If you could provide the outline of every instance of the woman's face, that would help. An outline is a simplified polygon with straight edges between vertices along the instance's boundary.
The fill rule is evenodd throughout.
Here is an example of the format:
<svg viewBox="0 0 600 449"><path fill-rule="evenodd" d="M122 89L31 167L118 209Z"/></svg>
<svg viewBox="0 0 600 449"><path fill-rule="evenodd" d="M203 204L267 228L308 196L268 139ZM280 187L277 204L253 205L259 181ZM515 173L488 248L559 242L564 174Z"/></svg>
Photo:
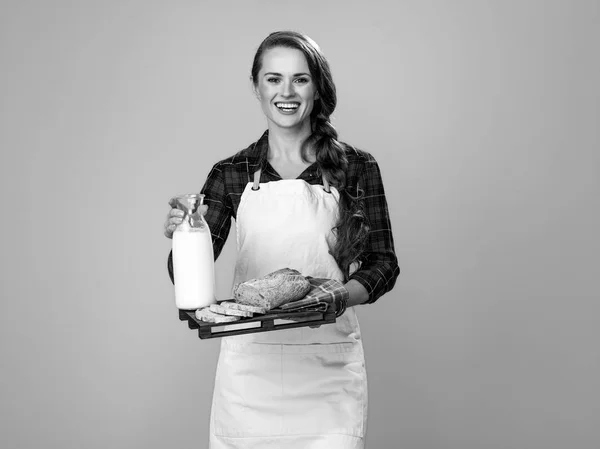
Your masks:
<svg viewBox="0 0 600 449"><path fill-rule="evenodd" d="M262 109L270 124L283 128L296 128L300 129L306 126L310 127L310 116L317 94L316 87L311 76L305 56L300 50L282 47L275 47L266 51L262 57L262 66L258 75L258 79L254 80L255 92L261 103Z"/></svg>

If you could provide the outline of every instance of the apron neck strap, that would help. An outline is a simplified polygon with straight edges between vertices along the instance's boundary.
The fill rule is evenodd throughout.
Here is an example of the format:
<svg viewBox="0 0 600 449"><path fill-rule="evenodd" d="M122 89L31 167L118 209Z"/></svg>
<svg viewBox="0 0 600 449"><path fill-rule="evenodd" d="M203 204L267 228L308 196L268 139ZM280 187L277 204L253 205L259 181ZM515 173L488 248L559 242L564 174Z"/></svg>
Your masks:
<svg viewBox="0 0 600 449"><path fill-rule="evenodd" d="M257 169L254 173L253 178L253 185L252 190L256 191L260 189L260 185L261 169ZM327 193L331 193L330 186L328 181L324 174L323 173L322 177L324 189Z"/></svg>
<svg viewBox="0 0 600 449"><path fill-rule="evenodd" d="M322 174L322 178L324 187L324 189L327 193L331 193L330 186L328 181L324 174Z"/></svg>
<svg viewBox="0 0 600 449"><path fill-rule="evenodd" d="M259 169L254 172L253 185L252 189L255 190L259 190L260 186L259 187L261 173L261 169Z"/></svg>

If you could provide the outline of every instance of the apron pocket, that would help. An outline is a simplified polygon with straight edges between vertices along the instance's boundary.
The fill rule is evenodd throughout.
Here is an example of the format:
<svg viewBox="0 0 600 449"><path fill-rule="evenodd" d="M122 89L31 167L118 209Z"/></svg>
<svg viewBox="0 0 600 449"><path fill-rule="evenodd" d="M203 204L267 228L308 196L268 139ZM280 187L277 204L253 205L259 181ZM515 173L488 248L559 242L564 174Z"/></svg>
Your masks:
<svg viewBox="0 0 600 449"><path fill-rule="evenodd" d="M219 358L219 362L216 374L213 402L213 409L214 431L215 435L229 437L254 437L282 435L281 396L281 354L269 352L259 353L230 351L222 349Z"/></svg>
<svg viewBox="0 0 600 449"><path fill-rule="evenodd" d="M284 434L289 435L315 434L320 435L337 434L363 438L365 432L366 422L367 380L364 359L361 346L355 344L353 350L346 350L348 344L332 344L328 345L309 345L321 347L319 352L306 353L298 352L283 352L283 368L282 403L286 404L282 423Z"/></svg>

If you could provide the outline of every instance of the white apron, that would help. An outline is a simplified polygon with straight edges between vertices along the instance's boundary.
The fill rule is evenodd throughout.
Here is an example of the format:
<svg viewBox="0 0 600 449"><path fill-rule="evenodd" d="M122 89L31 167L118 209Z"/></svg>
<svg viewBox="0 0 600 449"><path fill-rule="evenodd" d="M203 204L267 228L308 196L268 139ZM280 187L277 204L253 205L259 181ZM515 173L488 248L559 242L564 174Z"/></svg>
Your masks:
<svg viewBox="0 0 600 449"><path fill-rule="evenodd" d="M367 420L367 378L359 326L354 308L349 309L333 323L314 328L305 327L236 336L223 337L216 374L210 424L210 449L363 449ZM281 268L296 269L306 276L343 280L343 275L329 251L335 240L331 230L337 221L339 192L324 179L324 185L311 185L300 179L291 179L259 184L260 170L254 173L254 183L249 182L242 195L236 218L238 255L234 283L260 277Z"/></svg>

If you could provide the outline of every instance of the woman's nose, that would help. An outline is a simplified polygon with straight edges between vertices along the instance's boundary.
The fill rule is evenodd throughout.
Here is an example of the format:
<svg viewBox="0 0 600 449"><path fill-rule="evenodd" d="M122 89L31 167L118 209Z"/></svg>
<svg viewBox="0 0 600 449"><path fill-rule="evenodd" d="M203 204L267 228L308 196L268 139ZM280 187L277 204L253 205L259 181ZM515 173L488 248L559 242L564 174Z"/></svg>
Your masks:
<svg viewBox="0 0 600 449"><path fill-rule="evenodd" d="M294 87L292 81L284 81L282 87L282 95L286 97L290 97L294 95Z"/></svg>

